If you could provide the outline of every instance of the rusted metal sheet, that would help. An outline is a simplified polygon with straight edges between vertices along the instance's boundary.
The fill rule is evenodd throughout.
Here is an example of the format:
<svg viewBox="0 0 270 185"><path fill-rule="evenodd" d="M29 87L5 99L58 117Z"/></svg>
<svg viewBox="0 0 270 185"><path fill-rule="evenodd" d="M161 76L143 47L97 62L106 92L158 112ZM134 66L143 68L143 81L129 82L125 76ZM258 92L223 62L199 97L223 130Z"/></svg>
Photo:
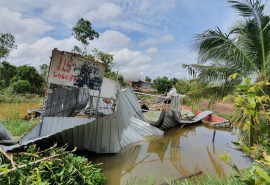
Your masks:
<svg viewBox="0 0 270 185"><path fill-rule="evenodd" d="M48 83L50 83L67 86L78 87L82 87L94 90L101 90L102 82L104 74L105 69L105 65L102 63L88 59L72 53L65 52L54 49L52 52L50 67L48 77Z"/></svg>

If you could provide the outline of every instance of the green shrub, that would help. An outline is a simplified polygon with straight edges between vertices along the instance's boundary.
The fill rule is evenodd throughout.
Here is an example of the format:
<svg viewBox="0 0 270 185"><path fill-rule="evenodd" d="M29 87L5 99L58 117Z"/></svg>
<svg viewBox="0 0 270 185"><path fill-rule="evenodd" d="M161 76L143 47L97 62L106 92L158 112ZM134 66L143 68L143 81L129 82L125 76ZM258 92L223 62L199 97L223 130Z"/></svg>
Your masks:
<svg viewBox="0 0 270 185"><path fill-rule="evenodd" d="M4 89L0 91L0 103L39 103L41 102L41 98L36 94L28 94L28 97L21 94L14 93L14 90L12 86L10 88Z"/></svg>
<svg viewBox="0 0 270 185"><path fill-rule="evenodd" d="M28 81L24 80L19 80L17 81L12 83L11 85L14 91L18 93L32 92L30 91L32 91L32 87L30 83Z"/></svg>
<svg viewBox="0 0 270 185"><path fill-rule="evenodd" d="M98 168L99 164L94 165L90 163L85 163L85 157L77 156L72 152L76 151L67 152L65 148L55 149L56 145L44 151L39 152L35 145L31 145L27 150L23 150L19 151L25 153L18 153L14 154L14 161L17 165L21 165L25 164L42 159L46 157L54 157L49 160L45 160L31 165L27 165L27 167L18 169L18 167L14 172L10 171L11 165L2 153L0 153L0 164L1 166L0 171L8 173L0 176L0 184L10 184L14 185L21 184L60 184L76 184L80 185L89 184L98 185L104 183L107 179L102 172L100 168Z"/></svg>

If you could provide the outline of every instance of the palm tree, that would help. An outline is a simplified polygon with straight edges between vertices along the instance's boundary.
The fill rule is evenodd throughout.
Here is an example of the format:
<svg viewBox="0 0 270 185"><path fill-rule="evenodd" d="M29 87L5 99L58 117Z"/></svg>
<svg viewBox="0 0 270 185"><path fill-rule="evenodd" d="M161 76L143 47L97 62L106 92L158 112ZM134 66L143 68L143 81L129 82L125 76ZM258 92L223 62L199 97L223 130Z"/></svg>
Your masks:
<svg viewBox="0 0 270 185"><path fill-rule="evenodd" d="M237 19L235 25L234 24L227 35L218 28L215 30L207 30L201 34L195 35L192 47L193 50L198 52L198 63L189 65L184 64L183 67L187 69L190 74L202 81L212 82L212 85L205 88L197 90L190 93L195 99L199 99L201 97L211 97L213 101L226 96L235 91L238 88L236 86L242 83L243 78L250 76L256 77L256 81L264 81L269 80L270 76L270 17L264 14L264 5L261 0L228 0L232 7L241 15ZM244 124L246 119L241 119ZM202 65L208 63L210 65Z"/></svg>

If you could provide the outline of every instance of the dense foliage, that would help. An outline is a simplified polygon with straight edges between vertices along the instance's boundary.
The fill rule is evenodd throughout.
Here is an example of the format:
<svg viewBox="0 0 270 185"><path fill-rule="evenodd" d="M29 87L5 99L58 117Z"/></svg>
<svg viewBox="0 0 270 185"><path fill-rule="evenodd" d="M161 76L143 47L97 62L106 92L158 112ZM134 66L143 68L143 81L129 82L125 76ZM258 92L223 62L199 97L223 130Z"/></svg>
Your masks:
<svg viewBox="0 0 270 185"><path fill-rule="evenodd" d="M44 82L45 82L45 78L39 74L37 70L34 67L25 65L17 67L12 65L5 61L3 61L0 65L0 78L1 76L0 84L0 88L4 88L9 87L11 88L11 91L18 93L23 93L27 92L32 93L39 93ZM44 69L43 72L42 70L44 76L46 73ZM45 67L47 66L42 66Z"/></svg>
<svg viewBox="0 0 270 185"><path fill-rule="evenodd" d="M13 90L18 93L25 92L38 93L44 81L44 79L38 72L35 68L31 66L24 65L22 66L17 67L17 72L15 76L10 80L10 85L12 86L20 81L27 81L31 86L32 87L28 90L30 91L26 91L25 87L21 85L22 86L17 85L18 88ZM20 90L19 87L22 87Z"/></svg>
<svg viewBox="0 0 270 185"><path fill-rule="evenodd" d="M106 65L105 69L105 73L111 72L113 67L116 65L113 61L113 55L111 54L100 51L99 52L96 48L92 50L93 54L88 54L88 56L87 57L93 60L99 61L105 64Z"/></svg>
<svg viewBox="0 0 270 185"><path fill-rule="evenodd" d="M7 58L9 55L11 50L12 51L13 49L17 49L17 46L15 44L15 40L14 36L10 33L0 33L0 59L3 58Z"/></svg>
<svg viewBox="0 0 270 185"><path fill-rule="evenodd" d="M17 71L17 67L5 61L4 61L0 63L0 88L4 88L9 86L10 82L11 79L16 75Z"/></svg>
<svg viewBox="0 0 270 185"><path fill-rule="evenodd" d="M157 77L157 78L153 80L154 84L154 86L153 87L158 90L158 92L163 94L169 91L173 86L173 81L168 79L168 77L164 76L165 77L160 78L162 77Z"/></svg>
<svg viewBox="0 0 270 185"><path fill-rule="evenodd" d="M224 33L218 28L215 30L207 30L201 34L196 35L193 44L193 50L198 51L198 64L182 65L187 69L189 73L195 76L202 81L214 84L206 88L204 88L199 91L192 92L193 97L210 97L213 99L221 98L231 93L236 90L236 85L239 85L242 81L241 75L243 77L253 76L254 81L259 81L269 79L270 73L269 67L270 49L270 17L264 14L264 5L261 0L256 0L252 1L246 0L229 0L231 7L235 9L239 15L237 19L236 24L231 27L228 33ZM230 78L228 77L234 74L240 74L235 78ZM208 63L210 65L202 65Z"/></svg>
<svg viewBox="0 0 270 185"><path fill-rule="evenodd" d="M150 77L146 76L145 81L147 82L151 82L152 80Z"/></svg>
<svg viewBox="0 0 270 185"><path fill-rule="evenodd" d="M3 184L14 184L12 185L21 184L19 185L28 184L79 184L77 185L86 184L91 184L98 185L104 183L107 179L98 167L99 164L95 165L85 162L84 157L74 155L73 152L76 150L69 152L65 151L65 148L60 148L56 149L55 146L41 152L34 144L27 149L14 154L14 159L15 164L19 166L42 159L47 158L47 160L28 165L24 168L18 168L14 171L11 171L11 165L2 153L0 155L0 160L1 166L0 171L7 173L0 176L0 183Z"/></svg>
<svg viewBox="0 0 270 185"><path fill-rule="evenodd" d="M92 25L90 21L86 20L85 20L82 18L80 18L77 22L75 27L73 27L73 33L75 36L75 38L83 44L85 48L85 53L87 56L86 46L89 45L88 39L89 40L94 40L94 38L99 38L99 33L95 31L92 29Z"/></svg>

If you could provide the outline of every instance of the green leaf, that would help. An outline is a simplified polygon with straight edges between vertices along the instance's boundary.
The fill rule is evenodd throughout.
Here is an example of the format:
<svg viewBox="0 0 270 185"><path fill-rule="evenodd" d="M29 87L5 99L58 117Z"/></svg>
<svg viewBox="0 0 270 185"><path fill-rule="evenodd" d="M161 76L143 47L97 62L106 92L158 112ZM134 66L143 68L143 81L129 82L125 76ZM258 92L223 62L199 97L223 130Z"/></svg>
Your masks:
<svg viewBox="0 0 270 185"><path fill-rule="evenodd" d="M6 173L10 172L10 170L5 168L0 168L0 171L4 172L8 172Z"/></svg>
<svg viewBox="0 0 270 185"><path fill-rule="evenodd" d="M266 134L268 130L268 126L267 123L263 123L261 126L261 128L262 132Z"/></svg>
<svg viewBox="0 0 270 185"><path fill-rule="evenodd" d="M266 147L269 154L270 152L270 148L267 144Z"/></svg>
<svg viewBox="0 0 270 185"><path fill-rule="evenodd" d="M71 152L75 152L77 150L76 146Z"/></svg>
<svg viewBox="0 0 270 185"><path fill-rule="evenodd" d="M232 140L231 144L232 142L235 146L240 147L240 143L238 142L233 142Z"/></svg>
<svg viewBox="0 0 270 185"><path fill-rule="evenodd" d="M249 148L245 145L241 145L241 148L250 153L251 152L250 148Z"/></svg>
<svg viewBox="0 0 270 185"><path fill-rule="evenodd" d="M235 73L231 75L229 77L230 80L230 78L235 79L238 74L239 73Z"/></svg>
<svg viewBox="0 0 270 185"><path fill-rule="evenodd" d="M251 81L249 77L248 76L245 80L245 81L246 84L249 88L251 84L250 80Z"/></svg>
<svg viewBox="0 0 270 185"><path fill-rule="evenodd" d="M236 86L236 87L242 90L248 90L249 88L245 85L240 85Z"/></svg>
<svg viewBox="0 0 270 185"><path fill-rule="evenodd" d="M268 144L268 140L264 140L262 143L264 146Z"/></svg>
<svg viewBox="0 0 270 185"><path fill-rule="evenodd" d="M266 171L258 166L255 166L256 172L264 179L268 182L270 183L270 179L269 175L265 172Z"/></svg>
<svg viewBox="0 0 270 185"><path fill-rule="evenodd" d="M247 98L251 106L252 105L255 109L256 103L255 98L253 97L248 96Z"/></svg>

